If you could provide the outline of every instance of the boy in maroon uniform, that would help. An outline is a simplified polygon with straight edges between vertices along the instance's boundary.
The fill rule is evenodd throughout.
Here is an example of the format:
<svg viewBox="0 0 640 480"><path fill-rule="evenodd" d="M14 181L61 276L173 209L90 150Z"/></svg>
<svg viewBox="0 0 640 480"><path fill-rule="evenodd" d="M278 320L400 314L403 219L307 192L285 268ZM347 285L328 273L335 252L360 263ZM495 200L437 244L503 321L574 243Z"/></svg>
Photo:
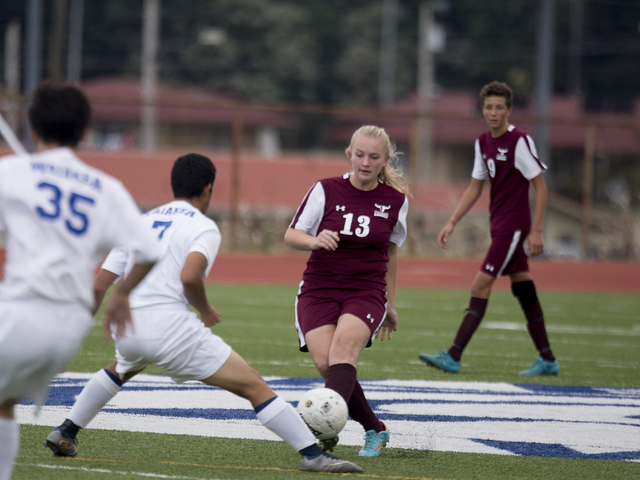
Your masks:
<svg viewBox="0 0 640 480"><path fill-rule="evenodd" d="M420 354L418 358L426 364L456 374L460 369L462 353L483 318L492 286L496 278L504 274L509 274L513 295L518 299L526 317L528 330L540 356L529 369L522 371L520 375L556 375L559 370L558 362L553 356L547 336L543 313L528 266L528 259L523 247L526 238L531 256L542 254L544 248L542 231L547 192L542 173L547 167L538 160L533 139L507 122L512 109L512 91L505 83L493 82L484 86L480 93L482 113L491 130L476 139L474 165L471 182L451 217L438 235L438 244L447 250L447 241L455 226L476 202L481 194L485 179L489 179L491 186L490 218L492 242L486 257L472 284L470 305L450 349L434 355ZM533 224L531 218L528 196L530 182L535 190Z"/></svg>
<svg viewBox="0 0 640 480"><path fill-rule="evenodd" d="M370 346L374 337L390 338L397 327L397 315L395 307L395 289L397 266L397 249L405 241L408 204L402 179L388 163L397 157L385 131L376 126L364 126L356 131L346 152L354 170L341 177L323 179L316 183L306 195L285 235L285 243L294 248L311 251L296 300L296 327L298 331L300 350L309 352L316 367L325 381L325 386L338 392L347 402L351 418L359 422L365 430L365 443L358 455L377 456L390 438L386 426L374 414L357 379L357 360L363 349ZM333 450L338 437L323 441L324 450Z"/></svg>

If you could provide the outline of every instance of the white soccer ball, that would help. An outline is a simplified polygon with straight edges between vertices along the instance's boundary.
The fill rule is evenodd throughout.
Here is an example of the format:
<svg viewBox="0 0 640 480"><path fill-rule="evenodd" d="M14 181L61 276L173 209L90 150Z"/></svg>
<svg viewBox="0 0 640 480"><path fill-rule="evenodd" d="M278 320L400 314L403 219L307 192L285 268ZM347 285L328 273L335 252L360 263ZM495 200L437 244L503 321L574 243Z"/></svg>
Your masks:
<svg viewBox="0 0 640 480"><path fill-rule="evenodd" d="M318 388L307 391L298 402L297 411L318 440L325 440L336 436L344 427L348 418L348 408L346 403L342 396L332 389L324 388Z"/></svg>

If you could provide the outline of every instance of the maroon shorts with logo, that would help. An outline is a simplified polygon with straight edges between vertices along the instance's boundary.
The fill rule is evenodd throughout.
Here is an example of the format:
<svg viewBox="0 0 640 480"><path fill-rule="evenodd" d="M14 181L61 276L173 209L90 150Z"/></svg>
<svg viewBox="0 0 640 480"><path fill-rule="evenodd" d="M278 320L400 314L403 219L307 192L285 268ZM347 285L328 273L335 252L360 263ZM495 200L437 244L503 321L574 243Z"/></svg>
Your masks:
<svg viewBox="0 0 640 480"><path fill-rule="evenodd" d="M308 282L303 281L300 285L300 289L296 298L295 312L296 316L295 325L298 332L300 351L308 351L304 337L307 332L324 325L337 324L339 317L345 314L351 314L362 320L369 328L371 332L371 338L366 347L371 346L374 335L380 327L386 315L387 300L384 290L376 288L364 290L355 290L336 288L316 288Z"/></svg>
<svg viewBox="0 0 640 480"><path fill-rule="evenodd" d="M513 232L499 232L492 235L492 243L481 267L480 271L497 279L504 274L529 271L528 262L528 257L524 250L524 242L529 232L517 230Z"/></svg>

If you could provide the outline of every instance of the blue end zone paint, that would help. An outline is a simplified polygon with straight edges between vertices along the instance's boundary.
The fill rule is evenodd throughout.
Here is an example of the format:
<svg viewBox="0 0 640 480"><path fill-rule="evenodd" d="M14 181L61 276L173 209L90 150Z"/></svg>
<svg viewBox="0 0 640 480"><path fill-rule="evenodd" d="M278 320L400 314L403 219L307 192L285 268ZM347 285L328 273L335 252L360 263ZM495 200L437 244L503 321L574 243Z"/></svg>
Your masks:
<svg viewBox="0 0 640 480"><path fill-rule="evenodd" d="M480 439L472 439L475 441L482 444L524 456L540 457L559 458L594 459L611 460L636 460L640 459L640 451L615 452L600 454L585 454L559 444L549 444L530 442L512 442L496 441Z"/></svg>
<svg viewBox="0 0 640 480"><path fill-rule="evenodd" d="M556 458L596 459L640 461L640 389L623 389L519 384L515 385L465 382L441 382L386 380L360 380L369 401L379 418L389 424L392 435L390 447L428 449L446 451L497 453ZM195 382L174 385L168 377L160 375L140 375L124 385L115 402L107 405L103 411L114 419L136 418L138 422L164 421L172 418L184 422L229 422L236 431L243 428L243 421L257 422L255 413L247 401L220 401L223 391ZM55 378L45 406L57 409L55 424L62 420L92 374L67 374ZM267 378L269 386L295 407L302 393L310 389L323 386L322 380L317 378ZM190 395L202 395L208 408L197 408L201 403L182 404L181 398L189 399ZM350 422L360 442L359 425ZM140 397L140 391L149 393Z"/></svg>

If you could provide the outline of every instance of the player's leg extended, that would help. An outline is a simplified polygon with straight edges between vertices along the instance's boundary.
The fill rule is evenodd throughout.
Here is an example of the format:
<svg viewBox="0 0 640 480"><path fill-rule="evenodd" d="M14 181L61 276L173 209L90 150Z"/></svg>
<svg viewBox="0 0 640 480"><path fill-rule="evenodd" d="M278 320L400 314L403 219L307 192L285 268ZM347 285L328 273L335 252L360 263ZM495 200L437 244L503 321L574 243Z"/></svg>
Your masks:
<svg viewBox="0 0 640 480"><path fill-rule="evenodd" d="M250 401L261 424L281 438L297 451L303 455L301 469L311 471L340 472L362 472L361 468L355 464L339 459L325 453L317 446L315 438L300 416L291 405L283 400L275 394L256 370L250 367L240 355L233 350L228 359L216 373L202 381L207 384L225 389Z"/></svg>
<svg viewBox="0 0 640 480"><path fill-rule="evenodd" d="M420 354L418 358L426 364L438 368L447 372L455 373L459 372L461 364L461 355L480 324L484 316L492 286L496 278L481 271L479 271L474 279L471 288L471 296L469 306L456 334L452 346L447 350L432 355L428 354Z"/></svg>
<svg viewBox="0 0 640 480"><path fill-rule="evenodd" d="M332 342L329 357L330 368L326 380L326 387L335 390L343 396L346 400L351 418L361 424L365 430L364 445L358 454L362 456L378 456L389 439L389 433L384 423L379 420L371 408L357 379L357 371L356 367L359 356L371 338L372 332L370 328L362 319L350 314L345 314L340 317ZM344 395L341 390L345 391Z"/></svg>
<svg viewBox="0 0 640 480"><path fill-rule="evenodd" d="M543 311L538 299L535 285L529 272L518 272L510 274L512 292L519 302L527 320L527 328L536 348L540 354L540 358L527 370L519 373L525 375L553 375L557 374L559 370L558 363L553 355L548 338L545 324Z"/></svg>
<svg viewBox="0 0 640 480"><path fill-rule="evenodd" d="M288 443L297 451L316 443L315 438L293 407L276 395L256 370L249 366L245 360L233 350L228 359L219 370L207 379L201 380L206 384L222 388L250 401L256 412L258 420L266 427Z"/></svg>
<svg viewBox="0 0 640 480"><path fill-rule="evenodd" d="M449 350L449 354L457 361L459 361L464 350L480 324L484 316L486 309L489 297L495 278L479 270L474 279L471 288L471 297L469 306L457 333L452 346Z"/></svg>
<svg viewBox="0 0 640 480"><path fill-rule="evenodd" d="M10 480L13 469L14 462L19 450L20 437L19 432L19 428L14 416L14 409L15 399L7 399L0 406L0 480Z"/></svg>
<svg viewBox="0 0 640 480"><path fill-rule="evenodd" d="M76 439L79 430L86 427L104 407L120 390L123 384L134 376L142 371L128 372L121 377L116 372L116 361L107 367L95 373L81 392L64 422L50 433L46 440L45 445L49 448L58 456L77 456L77 451L75 447Z"/></svg>

